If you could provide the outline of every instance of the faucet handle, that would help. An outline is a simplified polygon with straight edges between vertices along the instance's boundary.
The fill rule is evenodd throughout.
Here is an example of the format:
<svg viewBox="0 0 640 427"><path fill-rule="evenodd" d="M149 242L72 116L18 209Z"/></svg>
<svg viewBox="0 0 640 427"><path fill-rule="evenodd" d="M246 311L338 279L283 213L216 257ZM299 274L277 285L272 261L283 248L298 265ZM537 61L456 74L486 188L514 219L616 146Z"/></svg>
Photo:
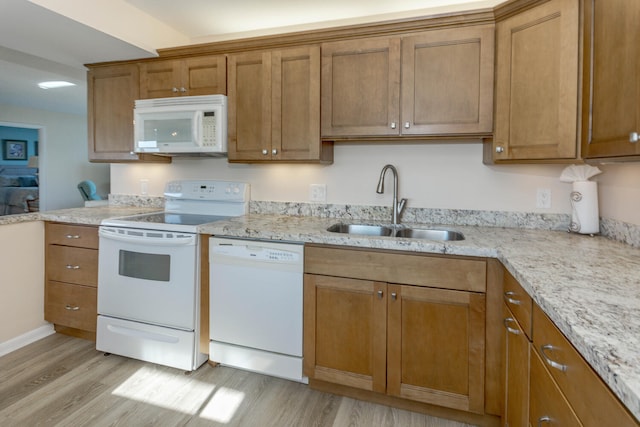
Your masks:
<svg viewBox="0 0 640 427"><path fill-rule="evenodd" d="M402 212L402 211L404 208L407 201L407 199L406 198L402 198L398 203L397 205L397 209L398 213Z"/></svg>

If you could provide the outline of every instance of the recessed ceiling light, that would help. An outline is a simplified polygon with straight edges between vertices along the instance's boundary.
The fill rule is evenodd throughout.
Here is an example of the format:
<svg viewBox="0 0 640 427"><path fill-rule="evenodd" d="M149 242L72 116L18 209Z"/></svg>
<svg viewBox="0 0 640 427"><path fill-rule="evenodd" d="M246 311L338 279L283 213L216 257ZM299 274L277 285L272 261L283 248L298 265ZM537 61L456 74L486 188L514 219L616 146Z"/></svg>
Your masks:
<svg viewBox="0 0 640 427"><path fill-rule="evenodd" d="M64 81L48 81L39 83L38 82L38 86L43 89L61 88L62 87L75 86L75 84L70 82Z"/></svg>

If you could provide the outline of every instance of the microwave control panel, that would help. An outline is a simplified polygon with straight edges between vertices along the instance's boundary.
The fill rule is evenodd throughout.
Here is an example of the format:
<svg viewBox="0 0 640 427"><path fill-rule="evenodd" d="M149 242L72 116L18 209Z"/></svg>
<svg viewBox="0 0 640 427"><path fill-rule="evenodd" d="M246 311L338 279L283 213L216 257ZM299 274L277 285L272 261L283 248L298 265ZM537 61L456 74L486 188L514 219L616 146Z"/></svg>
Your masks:
<svg viewBox="0 0 640 427"><path fill-rule="evenodd" d="M203 112L202 128L203 136L203 146L215 146L216 142L217 119L215 111Z"/></svg>

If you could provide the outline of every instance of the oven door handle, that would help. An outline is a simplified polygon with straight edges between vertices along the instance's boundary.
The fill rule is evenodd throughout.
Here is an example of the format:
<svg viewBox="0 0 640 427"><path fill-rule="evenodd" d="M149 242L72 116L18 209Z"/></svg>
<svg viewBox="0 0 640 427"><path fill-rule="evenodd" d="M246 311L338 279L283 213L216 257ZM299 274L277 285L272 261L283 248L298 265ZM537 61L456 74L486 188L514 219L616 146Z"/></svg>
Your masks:
<svg viewBox="0 0 640 427"><path fill-rule="evenodd" d="M137 236L123 235L117 234L113 231L104 230L103 228L99 228L99 237L106 239L130 243L143 243L155 246L182 246L195 245L197 236L195 235L185 235L166 237L157 237Z"/></svg>

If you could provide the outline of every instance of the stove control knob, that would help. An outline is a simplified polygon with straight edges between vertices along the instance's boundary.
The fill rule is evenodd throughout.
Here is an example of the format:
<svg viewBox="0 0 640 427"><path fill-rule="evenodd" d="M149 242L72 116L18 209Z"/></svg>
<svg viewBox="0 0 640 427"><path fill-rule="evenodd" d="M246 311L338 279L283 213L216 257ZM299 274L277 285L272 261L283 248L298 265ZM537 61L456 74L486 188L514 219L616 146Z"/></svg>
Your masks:
<svg viewBox="0 0 640 427"><path fill-rule="evenodd" d="M235 195L236 194L239 194L240 192L240 191L239 187L234 187L233 191Z"/></svg>

